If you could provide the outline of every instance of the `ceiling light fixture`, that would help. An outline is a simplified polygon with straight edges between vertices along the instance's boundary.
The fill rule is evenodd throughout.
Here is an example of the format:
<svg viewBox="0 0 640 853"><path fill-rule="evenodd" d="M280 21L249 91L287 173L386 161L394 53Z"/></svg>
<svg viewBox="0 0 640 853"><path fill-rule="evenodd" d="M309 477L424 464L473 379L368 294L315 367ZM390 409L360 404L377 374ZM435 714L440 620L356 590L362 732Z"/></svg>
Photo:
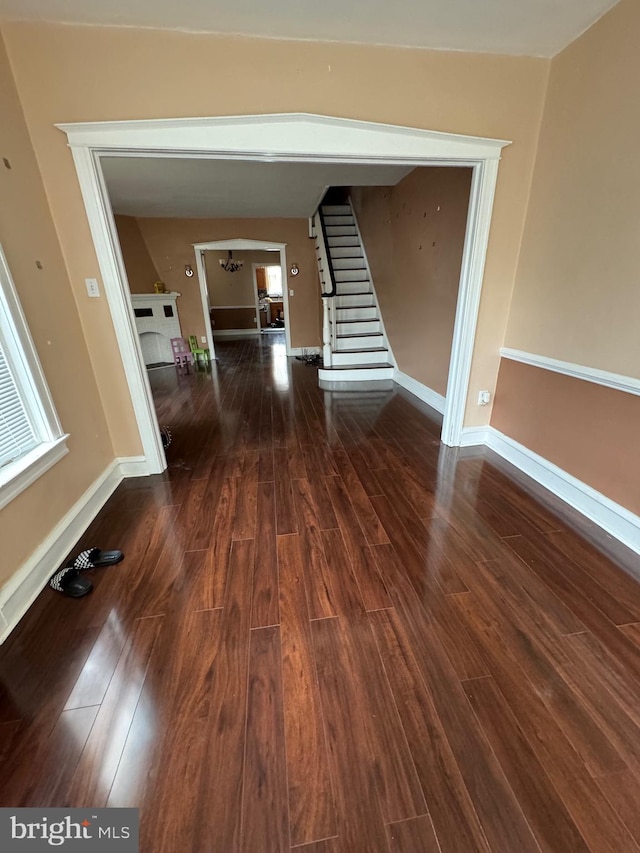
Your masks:
<svg viewBox="0 0 640 853"><path fill-rule="evenodd" d="M243 267L244 263L242 260L238 261L234 261L233 258L232 251L228 251L227 259L219 258L219 264L225 271L230 272L235 272L239 270Z"/></svg>

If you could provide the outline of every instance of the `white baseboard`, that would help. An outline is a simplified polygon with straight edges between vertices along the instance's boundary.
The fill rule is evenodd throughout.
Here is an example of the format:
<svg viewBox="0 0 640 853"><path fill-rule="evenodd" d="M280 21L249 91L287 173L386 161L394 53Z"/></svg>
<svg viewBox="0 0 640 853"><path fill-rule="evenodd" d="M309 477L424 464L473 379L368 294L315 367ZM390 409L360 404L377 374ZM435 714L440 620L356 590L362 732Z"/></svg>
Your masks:
<svg viewBox="0 0 640 853"><path fill-rule="evenodd" d="M640 517L533 451L492 427L488 426L483 428L468 428L463 431L462 446L483 443L530 477L583 515L634 552L640 554ZM479 440L483 431L484 441Z"/></svg>
<svg viewBox="0 0 640 853"><path fill-rule="evenodd" d="M115 460L119 466L122 477L125 478L143 476L148 476L150 473L148 463L145 456L133 456L129 457L120 457Z"/></svg>
<svg viewBox="0 0 640 853"><path fill-rule="evenodd" d="M322 348L319 346L312 346L308 347L293 347L289 350L288 355L291 356L299 356L319 354L322 352Z"/></svg>
<svg viewBox="0 0 640 853"><path fill-rule="evenodd" d="M123 479L118 461L114 460L58 523L47 537L0 591L0 643L2 643L24 615L30 606L77 541L82 535Z"/></svg>
<svg viewBox="0 0 640 853"><path fill-rule="evenodd" d="M445 397L396 368L394 374L394 381L413 394L428 405L443 415L445 407Z"/></svg>
<svg viewBox="0 0 640 853"><path fill-rule="evenodd" d="M234 329L213 331L214 341L216 338L233 337L252 337L260 335L260 329L253 328L255 329Z"/></svg>
<svg viewBox="0 0 640 853"><path fill-rule="evenodd" d="M478 427L467 427L463 428L460 440L460 446L464 447L482 445L487 445L489 426L480 426Z"/></svg>

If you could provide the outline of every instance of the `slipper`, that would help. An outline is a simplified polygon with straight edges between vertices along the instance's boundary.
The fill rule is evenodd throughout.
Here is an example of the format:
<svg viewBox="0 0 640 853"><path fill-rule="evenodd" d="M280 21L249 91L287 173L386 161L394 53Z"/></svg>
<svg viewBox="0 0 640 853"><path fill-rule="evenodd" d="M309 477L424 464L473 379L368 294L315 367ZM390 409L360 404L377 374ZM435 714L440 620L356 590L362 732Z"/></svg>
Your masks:
<svg viewBox="0 0 640 853"><path fill-rule="evenodd" d="M74 559L68 565L78 570L110 566L121 562L124 558L124 554L118 550L113 550L103 551L96 547L84 550Z"/></svg>
<svg viewBox="0 0 640 853"><path fill-rule="evenodd" d="M49 585L55 590L71 597L78 598L83 596L91 592L93 588L92 583L85 578L79 576L79 571L73 566L66 566L57 572L49 581Z"/></svg>

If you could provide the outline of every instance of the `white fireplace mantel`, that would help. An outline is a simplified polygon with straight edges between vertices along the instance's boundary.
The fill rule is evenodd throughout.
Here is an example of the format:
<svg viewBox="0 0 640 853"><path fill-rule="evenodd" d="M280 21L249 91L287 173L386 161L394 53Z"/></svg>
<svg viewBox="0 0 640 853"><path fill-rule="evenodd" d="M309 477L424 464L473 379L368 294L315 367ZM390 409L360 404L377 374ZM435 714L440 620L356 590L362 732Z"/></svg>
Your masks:
<svg viewBox="0 0 640 853"><path fill-rule="evenodd" d="M176 299L182 294L178 292L165 293L131 294L131 301L135 316L136 327L140 340L145 365L163 362L173 363L173 354L170 342L171 338L182 337L181 329Z"/></svg>

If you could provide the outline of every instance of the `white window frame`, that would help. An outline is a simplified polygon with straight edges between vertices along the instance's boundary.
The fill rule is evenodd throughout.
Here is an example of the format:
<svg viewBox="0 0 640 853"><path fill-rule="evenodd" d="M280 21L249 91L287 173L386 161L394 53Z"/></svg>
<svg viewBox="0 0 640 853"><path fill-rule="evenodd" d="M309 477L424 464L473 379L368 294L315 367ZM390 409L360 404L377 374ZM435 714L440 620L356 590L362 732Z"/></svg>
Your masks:
<svg viewBox="0 0 640 853"><path fill-rule="evenodd" d="M27 324L2 246L0 244L0 339L14 379L38 444L22 457L0 468L0 510L41 476L68 452L66 441L68 435L64 433L33 342Z"/></svg>

